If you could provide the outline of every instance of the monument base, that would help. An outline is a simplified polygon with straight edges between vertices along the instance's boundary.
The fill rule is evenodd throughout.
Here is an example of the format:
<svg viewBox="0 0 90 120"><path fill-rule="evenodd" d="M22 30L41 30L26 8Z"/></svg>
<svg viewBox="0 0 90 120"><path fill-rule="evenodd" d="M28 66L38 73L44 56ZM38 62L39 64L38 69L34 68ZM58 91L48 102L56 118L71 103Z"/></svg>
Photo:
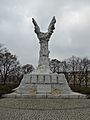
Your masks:
<svg viewBox="0 0 90 120"><path fill-rule="evenodd" d="M60 99L85 99L88 97L85 95L81 94L72 92L71 94L64 94L60 95L62 94L52 96L54 95L51 94L39 94L32 96L34 95L24 94L18 94L14 92L14 93L4 95L1 97L14 98L20 98L33 99L55 99L53 98L57 99L55 98Z"/></svg>
<svg viewBox="0 0 90 120"><path fill-rule="evenodd" d="M30 73L32 74L28 74L24 75L24 76L19 86L20 87L18 87L15 89L13 90L16 92L9 94L2 96L5 97L22 98L86 98L86 95L78 94L80 93L75 93L71 91L70 87L69 87L65 77L64 74L59 74L59 75L55 73L56 74L52 73L51 74L49 73L50 74L45 73L47 74L43 73L42 74Z"/></svg>

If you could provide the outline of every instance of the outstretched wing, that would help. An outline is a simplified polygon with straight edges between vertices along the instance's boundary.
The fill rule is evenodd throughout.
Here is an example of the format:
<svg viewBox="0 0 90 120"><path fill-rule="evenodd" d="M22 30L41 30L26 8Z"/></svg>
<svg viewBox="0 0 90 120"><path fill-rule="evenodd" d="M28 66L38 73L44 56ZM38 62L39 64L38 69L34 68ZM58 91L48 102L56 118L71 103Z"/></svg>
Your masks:
<svg viewBox="0 0 90 120"><path fill-rule="evenodd" d="M52 34L54 29L55 29L55 26L54 26L56 22L55 16L54 16L50 23L49 28L48 26L48 31L50 35Z"/></svg>
<svg viewBox="0 0 90 120"><path fill-rule="evenodd" d="M32 20L32 21L34 25L35 29L36 30L34 30L36 34L39 34L40 33L40 29L35 20L34 19L33 17Z"/></svg>

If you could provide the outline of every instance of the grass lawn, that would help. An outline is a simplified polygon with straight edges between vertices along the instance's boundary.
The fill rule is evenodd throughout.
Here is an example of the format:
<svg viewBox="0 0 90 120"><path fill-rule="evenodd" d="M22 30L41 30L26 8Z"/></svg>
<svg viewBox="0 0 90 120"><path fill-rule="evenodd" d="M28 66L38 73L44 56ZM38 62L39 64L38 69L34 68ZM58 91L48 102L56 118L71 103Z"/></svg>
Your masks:
<svg viewBox="0 0 90 120"><path fill-rule="evenodd" d="M84 94L90 95L90 86L88 87L82 86L80 87L79 85L73 86L75 85L70 85L70 89L71 87L72 91L77 92Z"/></svg>
<svg viewBox="0 0 90 120"><path fill-rule="evenodd" d="M3 85L5 84L0 84L0 96L3 94L10 93L14 91L12 89L16 88L18 85L19 84L7 84Z"/></svg>

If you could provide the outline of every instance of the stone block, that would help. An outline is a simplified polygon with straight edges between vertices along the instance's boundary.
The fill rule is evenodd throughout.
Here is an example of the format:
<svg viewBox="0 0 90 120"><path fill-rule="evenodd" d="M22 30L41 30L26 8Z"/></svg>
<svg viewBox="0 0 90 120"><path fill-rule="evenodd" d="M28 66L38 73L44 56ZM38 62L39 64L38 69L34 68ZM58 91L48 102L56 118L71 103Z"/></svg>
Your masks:
<svg viewBox="0 0 90 120"><path fill-rule="evenodd" d="M32 75L31 78L31 83L37 83L37 76L36 75Z"/></svg>
<svg viewBox="0 0 90 120"><path fill-rule="evenodd" d="M52 75L51 78L51 83L57 83L57 76L56 75Z"/></svg>
<svg viewBox="0 0 90 120"><path fill-rule="evenodd" d="M38 75L38 79L37 83L44 83L44 78L45 80L44 75Z"/></svg>
<svg viewBox="0 0 90 120"><path fill-rule="evenodd" d="M65 81L64 80L63 76L60 76L59 74L58 79L58 83L62 83L61 84Z"/></svg>
<svg viewBox="0 0 90 120"><path fill-rule="evenodd" d="M45 83L50 83L50 75L45 75Z"/></svg>
<svg viewBox="0 0 90 120"><path fill-rule="evenodd" d="M43 84L38 84L37 87L37 94L40 93L51 93L51 85Z"/></svg>

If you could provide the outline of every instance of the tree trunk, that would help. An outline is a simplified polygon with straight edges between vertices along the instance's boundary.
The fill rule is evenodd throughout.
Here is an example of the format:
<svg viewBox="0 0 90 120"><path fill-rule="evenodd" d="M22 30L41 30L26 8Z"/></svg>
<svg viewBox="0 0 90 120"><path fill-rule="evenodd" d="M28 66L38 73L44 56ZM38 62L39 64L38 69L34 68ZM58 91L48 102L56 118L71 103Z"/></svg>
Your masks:
<svg viewBox="0 0 90 120"><path fill-rule="evenodd" d="M4 86L6 84L7 76L7 71L4 76Z"/></svg>
<svg viewBox="0 0 90 120"><path fill-rule="evenodd" d="M79 80L79 85L81 88L81 77Z"/></svg>
<svg viewBox="0 0 90 120"><path fill-rule="evenodd" d="M76 82L76 77L75 72L73 76L74 78L74 87Z"/></svg>
<svg viewBox="0 0 90 120"><path fill-rule="evenodd" d="M85 77L85 84L87 88L88 76L88 72L86 68Z"/></svg>

